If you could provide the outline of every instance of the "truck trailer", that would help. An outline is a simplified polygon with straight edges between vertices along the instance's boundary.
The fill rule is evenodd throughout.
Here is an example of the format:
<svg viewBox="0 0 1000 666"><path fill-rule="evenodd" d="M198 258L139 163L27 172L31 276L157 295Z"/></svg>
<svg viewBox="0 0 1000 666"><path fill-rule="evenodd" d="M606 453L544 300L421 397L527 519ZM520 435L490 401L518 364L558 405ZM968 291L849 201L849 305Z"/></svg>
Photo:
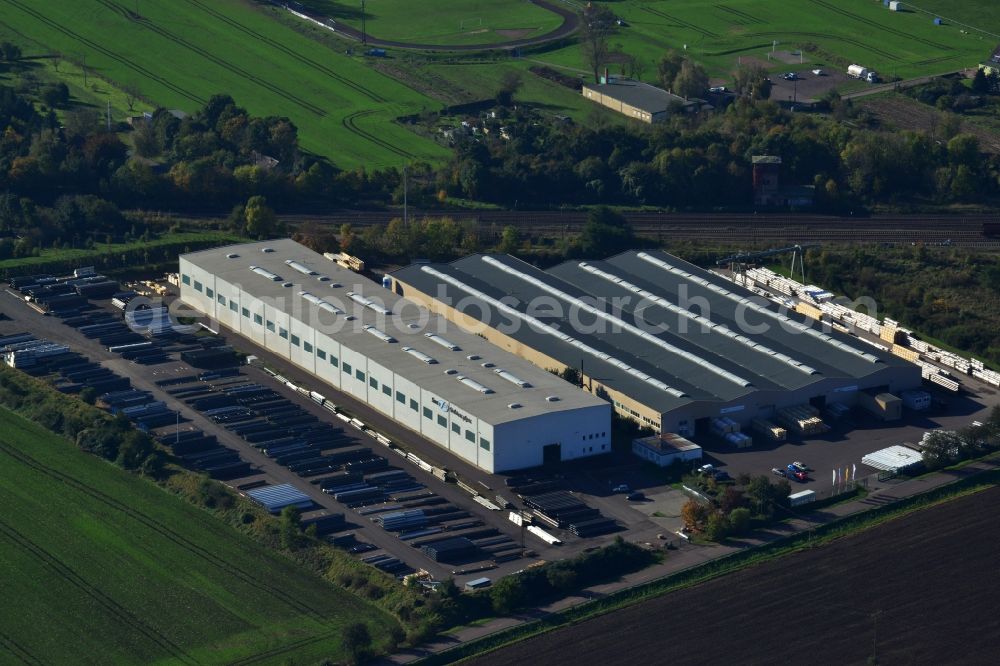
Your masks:
<svg viewBox="0 0 1000 666"><path fill-rule="evenodd" d="M852 64L847 68L847 75L852 78L863 80L869 83L876 83L879 79L877 73L860 65Z"/></svg>

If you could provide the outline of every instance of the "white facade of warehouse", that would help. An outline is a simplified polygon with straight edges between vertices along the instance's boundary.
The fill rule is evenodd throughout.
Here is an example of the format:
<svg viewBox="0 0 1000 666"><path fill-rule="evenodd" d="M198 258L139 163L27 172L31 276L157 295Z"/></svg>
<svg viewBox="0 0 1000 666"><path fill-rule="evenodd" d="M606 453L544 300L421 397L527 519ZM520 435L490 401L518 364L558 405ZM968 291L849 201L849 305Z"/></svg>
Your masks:
<svg viewBox="0 0 1000 666"><path fill-rule="evenodd" d="M180 256L180 300L241 336L300 367L327 384L363 402L457 456L485 470L495 472L528 468L553 459L566 460L610 452L610 404L455 326L361 276L344 269L290 239L219 248ZM350 293L379 302L393 313L388 316L351 300ZM523 387L498 375L498 369L528 385ZM289 266L289 261L314 272L308 275ZM253 271L254 266L281 279L275 280ZM326 310L316 305L318 298L328 303ZM427 337L427 332L440 333L437 341ZM444 346L440 340L455 344L457 351Z"/></svg>

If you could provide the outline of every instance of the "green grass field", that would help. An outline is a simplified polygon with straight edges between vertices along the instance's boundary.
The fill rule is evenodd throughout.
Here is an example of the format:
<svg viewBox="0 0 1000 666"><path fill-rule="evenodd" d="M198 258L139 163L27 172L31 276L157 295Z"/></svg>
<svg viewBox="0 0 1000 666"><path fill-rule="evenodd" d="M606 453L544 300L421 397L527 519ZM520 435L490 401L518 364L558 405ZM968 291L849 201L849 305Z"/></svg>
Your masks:
<svg viewBox="0 0 1000 666"><path fill-rule="evenodd" d="M628 23L611 38L611 45L640 59L645 68L643 79L656 80L656 62L667 49L687 50L694 58L705 64L714 76L726 78L741 58L756 58L773 71L786 71L790 65L777 61L767 62L767 54L776 40L778 50L792 51L815 46L815 51L805 53L805 62L819 62L839 70L840 62L858 62L881 73L905 78L945 72L975 65L990 53L997 42L982 33L963 34L959 25L933 26L930 16L919 12L892 12L874 0L799 0L791 3L774 0L625 0L605 4ZM578 45L538 55L547 61L575 68L587 68ZM980 0L940 0L949 12L970 17L988 13ZM995 15L990 21L995 24L1000 21Z"/></svg>
<svg viewBox="0 0 1000 666"><path fill-rule="evenodd" d="M142 249L151 250L161 246L175 245L185 243L197 243L201 244L212 243L220 245L240 241L241 237L231 233L214 231L193 231L164 234L153 240L116 243L97 243L91 248L43 248L38 256L11 258L0 260L0 275L11 269L42 265L55 261L74 261L83 263L103 257L113 256L131 250Z"/></svg>
<svg viewBox="0 0 1000 666"><path fill-rule="evenodd" d="M204 512L148 482L77 450L69 442L6 410L0 408L0 503L0 570L4 583L4 599L0 609L0 662L42 664L229 663L258 656L260 663L309 663L345 659L339 644L342 625L363 620L378 641L393 619L357 598L305 572L292 562L270 552Z"/></svg>
<svg viewBox="0 0 1000 666"><path fill-rule="evenodd" d="M366 29L372 36L386 40L439 45L490 44L538 36L557 28L563 21L558 15L522 0L369 0L366 4ZM356 28L361 29L360 2L353 0L305 0L302 5Z"/></svg>
<svg viewBox="0 0 1000 666"><path fill-rule="evenodd" d="M226 92L254 114L288 116L298 126L302 148L326 156L340 167L400 165L418 159L435 161L447 157L447 150L391 122L396 117L438 107L436 102L366 67L363 63L333 51L270 17L246 0L139 0L139 19L135 17L133 0L49 0L42 5L28 0L0 0L0 22L12 33L19 33L49 49L86 62L89 69L120 86L135 85L148 99L167 107L195 111L214 93Z"/></svg>

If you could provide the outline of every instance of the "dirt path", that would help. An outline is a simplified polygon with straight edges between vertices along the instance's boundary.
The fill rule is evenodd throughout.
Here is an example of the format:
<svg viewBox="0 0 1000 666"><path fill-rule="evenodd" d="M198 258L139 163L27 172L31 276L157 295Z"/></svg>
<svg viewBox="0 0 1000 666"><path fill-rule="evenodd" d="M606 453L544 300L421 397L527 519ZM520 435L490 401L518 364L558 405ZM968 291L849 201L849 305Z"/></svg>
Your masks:
<svg viewBox="0 0 1000 666"><path fill-rule="evenodd" d="M540 45L559 40L571 35L579 29L580 18L577 13L568 8L546 0L528 0L533 4L560 16L563 20L561 25L548 33L531 38L518 39L510 41L482 44L448 45L424 44L380 39L369 34L365 38L366 45L372 47L428 51L444 51L461 52L491 50L512 50L520 47ZM336 23L334 29L336 33L359 42L363 41L361 31L342 23ZM306 13L313 19L328 25L328 17Z"/></svg>

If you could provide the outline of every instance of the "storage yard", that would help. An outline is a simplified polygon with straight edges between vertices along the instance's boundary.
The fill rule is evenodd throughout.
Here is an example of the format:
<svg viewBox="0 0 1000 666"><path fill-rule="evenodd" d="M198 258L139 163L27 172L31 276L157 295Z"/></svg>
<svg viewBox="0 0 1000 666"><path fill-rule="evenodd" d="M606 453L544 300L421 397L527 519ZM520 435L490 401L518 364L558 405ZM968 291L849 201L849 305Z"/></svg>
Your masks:
<svg viewBox="0 0 1000 666"><path fill-rule="evenodd" d="M559 666L586 663L730 663L736 654L740 663L774 663L787 645L815 660L846 664L866 664L876 646L879 663L991 663L1000 619L988 610L1000 589L996 577L981 574L993 570L1000 527L994 517L1000 489L994 488L904 517L817 549L806 550L516 644L470 660L479 666L519 663L544 663ZM926 576L928 571L939 571L942 563L949 563L949 575ZM670 631L650 631L651 617ZM720 620L720 608L728 618L739 618L737 625Z"/></svg>

